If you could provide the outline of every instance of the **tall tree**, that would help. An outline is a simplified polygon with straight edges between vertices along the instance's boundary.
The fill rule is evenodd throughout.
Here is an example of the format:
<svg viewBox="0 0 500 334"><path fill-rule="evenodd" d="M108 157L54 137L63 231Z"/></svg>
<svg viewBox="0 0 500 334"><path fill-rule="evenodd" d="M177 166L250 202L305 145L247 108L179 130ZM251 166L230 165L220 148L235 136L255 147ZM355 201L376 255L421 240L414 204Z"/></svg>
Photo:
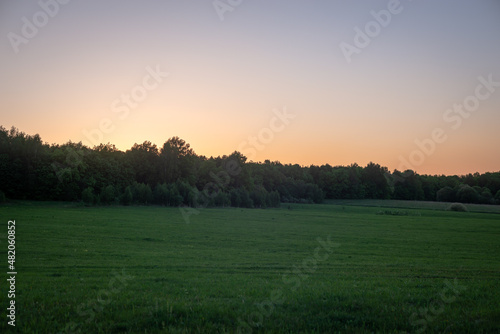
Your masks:
<svg viewBox="0 0 500 334"><path fill-rule="evenodd" d="M194 156L194 152L185 141L176 136L171 138L165 142L160 152L161 164L161 178L163 182L172 183L181 178L181 177L188 178L193 175L192 170L191 158ZM195 180L189 180L191 184Z"/></svg>

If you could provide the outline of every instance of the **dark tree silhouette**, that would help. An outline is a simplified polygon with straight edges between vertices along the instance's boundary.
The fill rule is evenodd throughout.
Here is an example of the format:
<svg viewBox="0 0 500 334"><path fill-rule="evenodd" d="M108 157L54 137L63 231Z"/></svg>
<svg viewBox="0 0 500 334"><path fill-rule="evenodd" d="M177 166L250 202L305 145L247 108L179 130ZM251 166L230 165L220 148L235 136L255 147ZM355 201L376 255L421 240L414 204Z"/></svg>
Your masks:
<svg viewBox="0 0 500 334"><path fill-rule="evenodd" d="M500 204L500 172L483 174L475 173L462 176L420 175L410 170L389 172L387 168L371 162L365 168L355 164L333 167L329 165L303 167L297 164L283 164L278 161L248 162L245 156L236 151L227 156L209 158L197 155L187 143L178 137L170 137L160 149L149 141L134 145L125 152L118 150L113 144L107 143L90 148L78 143L69 142L61 145L44 143L39 135L30 136L13 127L9 131L0 126L0 203L10 199L82 201L87 205L104 204L143 205L154 204L172 206L185 205L193 207L216 206L257 207L262 208L279 206L280 202L320 203L325 199L361 199L365 198L419 200L495 204Z"/></svg>

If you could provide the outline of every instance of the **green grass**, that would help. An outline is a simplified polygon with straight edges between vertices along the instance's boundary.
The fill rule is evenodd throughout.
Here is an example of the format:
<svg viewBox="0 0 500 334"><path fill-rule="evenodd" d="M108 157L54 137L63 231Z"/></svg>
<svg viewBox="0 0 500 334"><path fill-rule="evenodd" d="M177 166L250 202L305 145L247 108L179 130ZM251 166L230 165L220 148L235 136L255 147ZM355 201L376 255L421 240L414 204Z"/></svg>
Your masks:
<svg viewBox="0 0 500 334"><path fill-rule="evenodd" d="M129 332L134 333L235 333L238 327L244 332L275 333L395 333L408 332L445 333L496 333L500 327L500 214L438 211L415 207L404 211L410 214L381 214L378 207L357 206L350 205L284 205L279 209L203 209L186 224L178 209L157 207L81 207L72 204L20 202L0 206L3 225L0 244L7 274L6 253L7 220L16 219L16 331L24 333L54 333L58 332L107 333ZM7 280L1 279L1 308L6 309ZM326 252L316 239L327 240L328 235L336 245ZM0 333L11 329L3 312ZM460 286L456 291L447 290L446 282ZM442 291L448 302L442 302ZM315 254L322 258L314 261Z"/></svg>
<svg viewBox="0 0 500 334"><path fill-rule="evenodd" d="M398 200L365 199L361 200L355 200L344 199L340 200L327 200L328 204L342 205L347 206L360 206L377 207L400 208L418 209L441 210L447 210L452 203L446 202L420 201ZM469 211L483 213L500 213L500 205L474 204L464 204Z"/></svg>

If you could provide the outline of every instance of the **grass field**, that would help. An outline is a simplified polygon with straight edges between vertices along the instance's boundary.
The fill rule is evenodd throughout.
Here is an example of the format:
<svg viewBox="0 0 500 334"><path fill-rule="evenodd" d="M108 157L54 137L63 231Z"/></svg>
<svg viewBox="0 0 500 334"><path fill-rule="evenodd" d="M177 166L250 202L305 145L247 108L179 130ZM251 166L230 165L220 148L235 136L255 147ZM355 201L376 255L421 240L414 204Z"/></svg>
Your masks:
<svg viewBox="0 0 500 334"><path fill-rule="evenodd" d="M158 207L80 207L72 204L20 202L3 205L0 209L3 225L0 244L5 265L1 288L3 316L0 332L10 331L5 314L7 305L7 221L16 219L16 333L119 333L236 333L365 333L484 333L499 332L500 325L500 215L492 213L452 212L411 207L399 216L400 208L382 212L377 207L357 206L352 202L318 205L284 205L279 209L204 209L185 222L179 209Z"/></svg>
<svg viewBox="0 0 500 334"><path fill-rule="evenodd" d="M395 200L368 199L358 200L353 200L345 199L343 200L327 200L328 204L342 205L347 206L360 206L377 207L386 208L384 207L393 208L419 209L440 210L447 210L452 203L443 202L421 201ZM496 213L500 214L500 205L469 204L465 204L469 212L490 213Z"/></svg>

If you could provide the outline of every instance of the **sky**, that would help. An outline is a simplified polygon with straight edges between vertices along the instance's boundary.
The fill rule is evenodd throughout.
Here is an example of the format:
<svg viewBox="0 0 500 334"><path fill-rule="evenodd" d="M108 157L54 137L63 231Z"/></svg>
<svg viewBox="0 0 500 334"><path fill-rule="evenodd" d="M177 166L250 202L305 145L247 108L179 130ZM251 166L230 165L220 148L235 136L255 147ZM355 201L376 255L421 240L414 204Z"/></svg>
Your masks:
<svg viewBox="0 0 500 334"><path fill-rule="evenodd" d="M47 143L81 142L89 147L110 142L124 151L147 140L161 147L168 138L177 136L189 143L196 153L207 157L228 155L237 150L253 161L271 160L304 165L365 165L371 161L394 170L412 169L421 174L459 174L500 171L500 20L500 2L495 0L475 1L453 0L433 1L219 0L213 1L42 0L38 1L1 1L0 9L0 125L8 129L13 126L30 135L38 133Z"/></svg>

